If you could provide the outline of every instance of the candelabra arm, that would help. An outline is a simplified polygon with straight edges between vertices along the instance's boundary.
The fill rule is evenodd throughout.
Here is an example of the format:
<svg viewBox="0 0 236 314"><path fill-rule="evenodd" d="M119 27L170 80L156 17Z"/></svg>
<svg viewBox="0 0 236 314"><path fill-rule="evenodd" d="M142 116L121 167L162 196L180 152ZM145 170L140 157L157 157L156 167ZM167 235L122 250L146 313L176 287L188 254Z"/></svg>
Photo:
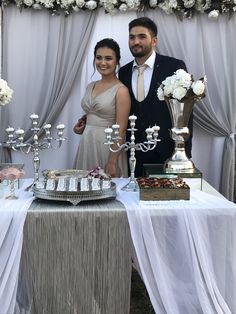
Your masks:
<svg viewBox="0 0 236 314"><path fill-rule="evenodd" d="M122 149L127 150L129 149L129 143L127 142L121 145L119 144L117 144L118 148L116 149L114 149L110 146L109 149L111 152L115 153L121 151ZM109 143L103 143L106 145L110 145Z"/></svg>

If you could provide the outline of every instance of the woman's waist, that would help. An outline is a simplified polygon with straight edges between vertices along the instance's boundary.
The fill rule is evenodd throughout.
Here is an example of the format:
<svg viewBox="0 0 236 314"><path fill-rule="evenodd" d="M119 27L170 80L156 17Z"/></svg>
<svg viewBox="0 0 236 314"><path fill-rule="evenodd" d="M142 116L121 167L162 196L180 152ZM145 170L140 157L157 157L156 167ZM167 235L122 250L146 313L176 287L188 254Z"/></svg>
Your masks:
<svg viewBox="0 0 236 314"><path fill-rule="evenodd" d="M86 125L88 126L91 125L89 126L104 127L102 128L110 126L115 123L114 119L103 118L92 114L88 114L87 117Z"/></svg>

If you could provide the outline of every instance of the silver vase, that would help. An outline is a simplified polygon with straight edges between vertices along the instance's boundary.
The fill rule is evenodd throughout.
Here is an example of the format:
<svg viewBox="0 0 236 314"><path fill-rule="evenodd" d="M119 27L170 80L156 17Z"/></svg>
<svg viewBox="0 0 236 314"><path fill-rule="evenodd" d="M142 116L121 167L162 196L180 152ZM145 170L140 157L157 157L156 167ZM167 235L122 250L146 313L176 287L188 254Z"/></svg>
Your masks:
<svg viewBox="0 0 236 314"><path fill-rule="evenodd" d="M175 143L174 151L171 157L167 159L164 165L165 172L179 172L190 171L195 168L194 164L187 156L185 150L185 142L189 137L189 130L187 126L189 121L189 119L193 109L194 101L189 101L181 102L176 99L168 99L166 101L171 116L172 124L172 128L170 134Z"/></svg>

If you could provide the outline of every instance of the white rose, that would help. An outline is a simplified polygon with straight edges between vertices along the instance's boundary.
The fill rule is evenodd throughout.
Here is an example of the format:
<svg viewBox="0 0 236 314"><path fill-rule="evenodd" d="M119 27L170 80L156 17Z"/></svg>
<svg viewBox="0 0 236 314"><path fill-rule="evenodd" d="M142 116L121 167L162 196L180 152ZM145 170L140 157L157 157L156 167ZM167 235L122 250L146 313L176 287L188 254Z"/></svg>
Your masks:
<svg viewBox="0 0 236 314"><path fill-rule="evenodd" d="M208 17L215 20L218 19L219 15L219 10L212 10L208 15Z"/></svg>
<svg viewBox="0 0 236 314"><path fill-rule="evenodd" d="M119 10L123 12L127 11L128 8L126 4L125 5L124 3L120 5Z"/></svg>
<svg viewBox="0 0 236 314"><path fill-rule="evenodd" d="M159 100L163 101L164 99L164 93L162 87L159 87L157 91L157 95Z"/></svg>
<svg viewBox="0 0 236 314"><path fill-rule="evenodd" d="M76 0L76 4L79 8L83 8L84 5L85 7L85 1L83 0Z"/></svg>
<svg viewBox="0 0 236 314"><path fill-rule="evenodd" d="M8 86L6 81L2 79L0 79L0 105L3 106L7 104L11 101L13 92L13 90Z"/></svg>
<svg viewBox="0 0 236 314"><path fill-rule="evenodd" d="M180 85L187 88L187 89L190 88L191 84L192 84L192 80L191 75L184 70L182 69L180 69L176 71L176 77L179 82L179 86Z"/></svg>
<svg viewBox="0 0 236 314"><path fill-rule="evenodd" d="M185 0L184 3L184 7L186 8L190 8L194 6L195 2L195 0Z"/></svg>
<svg viewBox="0 0 236 314"><path fill-rule="evenodd" d="M165 86L164 87L164 95L168 97L173 93L174 89L172 85L167 85Z"/></svg>
<svg viewBox="0 0 236 314"><path fill-rule="evenodd" d="M89 9L90 10L94 10L97 6L97 2L93 0L90 0L85 3L85 7Z"/></svg>
<svg viewBox="0 0 236 314"><path fill-rule="evenodd" d="M32 0L24 0L24 4L29 7L32 6L34 1Z"/></svg>
<svg viewBox="0 0 236 314"><path fill-rule="evenodd" d="M157 5L157 0L149 0L149 3L150 7L155 8Z"/></svg>
<svg viewBox="0 0 236 314"><path fill-rule="evenodd" d="M186 95L187 91L186 89L180 86L180 87L175 88L172 95L173 95L173 98L180 100Z"/></svg>
<svg viewBox="0 0 236 314"><path fill-rule="evenodd" d="M196 80L198 81L193 82L191 88L192 86L192 89L195 95L200 96L204 93L205 89L205 84L200 80Z"/></svg>

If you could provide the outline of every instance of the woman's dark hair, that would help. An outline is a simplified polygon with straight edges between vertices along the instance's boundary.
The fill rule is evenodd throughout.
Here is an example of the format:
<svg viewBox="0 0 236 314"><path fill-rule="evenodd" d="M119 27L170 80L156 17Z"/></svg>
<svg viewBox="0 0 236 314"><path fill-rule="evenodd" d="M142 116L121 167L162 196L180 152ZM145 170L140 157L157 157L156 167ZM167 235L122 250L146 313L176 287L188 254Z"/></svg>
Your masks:
<svg viewBox="0 0 236 314"><path fill-rule="evenodd" d="M141 17L136 19L135 19L130 22L129 25L129 31L134 27L141 26L146 28L151 32L154 37L156 37L158 32L157 26L154 21L147 17Z"/></svg>
<svg viewBox="0 0 236 314"><path fill-rule="evenodd" d="M94 71L95 73L95 59L97 51L100 48L104 48L104 47L112 49L115 53L117 61L118 67L120 67L120 57L121 59L120 52L120 48L117 42L114 40L110 38L105 38L97 42L97 43L94 49L94 62L93 60Z"/></svg>

